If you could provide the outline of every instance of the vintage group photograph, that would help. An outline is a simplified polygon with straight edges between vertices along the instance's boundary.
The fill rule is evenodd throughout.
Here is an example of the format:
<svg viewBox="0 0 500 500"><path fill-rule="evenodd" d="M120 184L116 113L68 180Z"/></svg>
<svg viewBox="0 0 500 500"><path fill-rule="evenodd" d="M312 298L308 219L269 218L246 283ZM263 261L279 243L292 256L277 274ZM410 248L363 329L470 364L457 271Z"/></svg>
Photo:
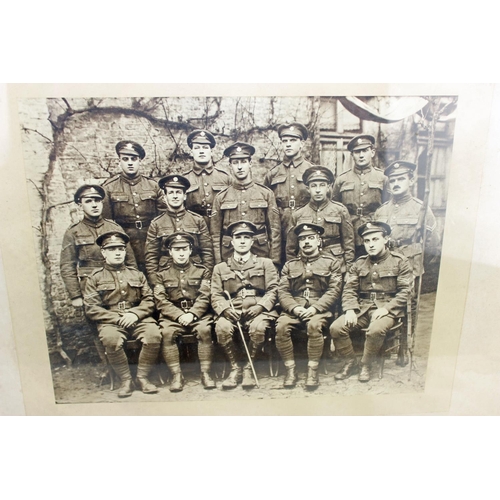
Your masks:
<svg viewBox="0 0 500 500"><path fill-rule="evenodd" d="M458 97L453 95L121 97L51 97L17 99L26 183L55 403L59 404L255 400L370 395L418 394L424 392L441 261Z"/></svg>

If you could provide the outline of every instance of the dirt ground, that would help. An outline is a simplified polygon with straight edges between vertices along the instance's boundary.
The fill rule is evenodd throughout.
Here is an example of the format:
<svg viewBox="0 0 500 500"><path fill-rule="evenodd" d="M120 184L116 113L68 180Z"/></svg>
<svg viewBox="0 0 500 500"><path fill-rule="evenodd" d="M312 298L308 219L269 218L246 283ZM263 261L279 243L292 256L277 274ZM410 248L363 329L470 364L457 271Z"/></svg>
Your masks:
<svg viewBox="0 0 500 500"><path fill-rule="evenodd" d="M314 397L320 395L343 394L341 395L410 393L423 391L424 387L435 299L436 293L422 294L417 331L414 360L415 368L409 381L409 365L403 368L395 364L395 354L385 361L384 374L381 380L378 375L378 364L374 363L372 370L372 379L367 383L360 383L355 375L344 381L336 381L332 375L341 368L341 362L334 354L323 360L320 371L320 385L315 391L307 391L304 387L307 364L306 359L297 359L299 380L295 389L283 389L284 368L280 366L280 373L276 378L269 374L269 358L264 352L256 364L256 369L260 387L248 390L242 389L240 385L236 389L228 391L221 388L222 378L216 379L217 388L212 390L204 390L199 379L199 368L195 361L183 363L183 370L186 382L183 392L171 393L168 387L168 370L164 364L159 365L157 373L151 376L152 381L159 384L158 373L162 375L166 383L160 387L157 394L147 395L135 390L131 397L119 400L115 391L110 391L109 384L100 385L101 368L97 363L91 362L76 364L69 368L60 364L52 369L56 403L100 403L111 402L115 403L140 402L191 401L205 401L235 399L255 399L303 397ZM223 368L223 362L214 362L214 374L221 376Z"/></svg>

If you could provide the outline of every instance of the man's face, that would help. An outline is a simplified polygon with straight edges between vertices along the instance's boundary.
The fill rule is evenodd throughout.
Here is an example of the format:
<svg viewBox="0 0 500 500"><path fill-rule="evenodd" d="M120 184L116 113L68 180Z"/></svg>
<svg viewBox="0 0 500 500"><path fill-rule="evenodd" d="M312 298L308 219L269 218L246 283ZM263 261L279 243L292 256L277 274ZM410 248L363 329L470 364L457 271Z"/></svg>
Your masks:
<svg viewBox="0 0 500 500"><path fill-rule="evenodd" d="M125 260L126 254L126 249L124 245L116 246L106 248L100 250L105 260L108 265L118 265L122 264Z"/></svg>
<svg viewBox="0 0 500 500"><path fill-rule="evenodd" d="M231 243L233 247L235 252L243 255L248 253L253 245L254 239L252 235L248 234L237 234L232 237Z"/></svg>
<svg viewBox="0 0 500 500"><path fill-rule="evenodd" d="M304 141L303 141L296 137L288 136L282 136L281 140L285 155L290 159L295 157L299 155L304 145Z"/></svg>
<svg viewBox="0 0 500 500"><path fill-rule="evenodd" d="M375 257L382 255L385 250L389 238L381 232L374 232L367 235L363 237L364 246L368 255Z"/></svg>
<svg viewBox="0 0 500 500"><path fill-rule="evenodd" d="M298 240L299 248L302 254L308 256L312 256L319 253L319 248L321 241L319 235L315 234L308 234L310 235L299 236Z"/></svg>
<svg viewBox="0 0 500 500"><path fill-rule="evenodd" d="M166 201L169 207L173 209L178 209L183 205L186 198L186 194L182 189L178 188L170 187L165 188L165 195Z"/></svg>
<svg viewBox="0 0 500 500"><path fill-rule="evenodd" d="M82 197L80 200L80 204L83 210L85 216L93 218L97 218L101 215L103 208L103 199L96 197Z"/></svg>
<svg viewBox="0 0 500 500"><path fill-rule="evenodd" d="M191 245L187 244L183 246L177 246L171 247L169 251L174 263L182 265L187 263L192 252Z"/></svg>
<svg viewBox="0 0 500 500"><path fill-rule="evenodd" d="M373 158L375 154L375 149L371 147L367 147L365 148L356 150L351 153L353 158L356 165L361 168L365 167L370 166Z"/></svg>
<svg viewBox="0 0 500 500"><path fill-rule="evenodd" d="M208 163L212 157L212 150L209 144L192 143L193 145L191 153L194 160L197 164L202 164L204 165Z"/></svg>
<svg viewBox="0 0 500 500"><path fill-rule="evenodd" d="M120 167L125 175L131 177L135 177L138 172L140 167L141 161L138 155L128 154L119 154Z"/></svg>
<svg viewBox="0 0 500 500"><path fill-rule="evenodd" d="M234 175L237 180L245 180L249 176L251 163L251 158L237 158L230 160L230 164Z"/></svg>
<svg viewBox="0 0 500 500"><path fill-rule="evenodd" d="M329 187L329 184L325 181L311 181L307 187L313 201L317 202L321 202L326 200Z"/></svg>
<svg viewBox="0 0 500 500"><path fill-rule="evenodd" d="M413 184L413 178L410 179L410 175L407 173L396 175L389 177L389 186L391 193L395 196L402 196L408 193L410 189Z"/></svg>

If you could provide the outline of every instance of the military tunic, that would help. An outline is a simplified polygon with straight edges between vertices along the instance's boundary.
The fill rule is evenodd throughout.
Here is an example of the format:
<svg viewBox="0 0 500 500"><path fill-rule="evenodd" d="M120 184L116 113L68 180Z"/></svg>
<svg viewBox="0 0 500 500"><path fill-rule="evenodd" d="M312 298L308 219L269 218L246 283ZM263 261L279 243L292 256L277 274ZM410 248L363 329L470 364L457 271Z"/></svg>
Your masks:
<svg viewBox="0 0 500 500"><path fill-rule="evenodd" d="M102 185L107 194L104 200L103 216L112 219L122 227L129 237L139 268L145 272L145 245L148 228L152 220L166 209L162 191L154 180L141 175L129 180L125 175L119 174L106 181Z"/></svg>
<svg viewBox="0 0 500 500"><path fill-rule="evenodd" d="M209 269L213 268L214 262L214 254L212 241L210 237L209 231L203 217L182 207L180 210L174 211L169 209L162 215L153 220L148 231L146 245L146 269L149 282L154 286L157 282L156 273L164 269L170 259L165 245L165 241L168 236L175 232L182 231L188 233L194 237L195 243L193 250L193 260L201 263Z"/></svg>
<svg viewBox="0 0 500 500"><path fill-rule="evenodd" d="M233 248L231 244L231 236L227 235L227 229L230 224L243 220L251 222L256 226L257 232L254 237L255 241L251 251L258 256L270 258L276 265L280 265L281 238L279 214L274 196L271 190L266 187L251 181L244 183L233 181L232 185L219 193L215 198L213 216L211 223L211 228L216 264L226 260L233 254Z"/></svg>
<svg viewBox="0 0 500 500"><path fill-rule="evenodd" d="M261 305L264 311L248 323L250 337L256 344L260 344L264 341L265 331L273 319L277 317L277 313L273 310L276 302L279 277L275 267L270 259L260 257L252 254L246 263L237 263L232 255L227 262L219 263L214 267L211 286L211 301L212 307L217 317L216 324L216 330L218 341L221 345L225 345L231 337L234 331L234 325L222 315L225 310L232 307L225 292L229 292L234 308L240 313L255 305Z"/></svg>
<svg viewBox="0 0 500 500"><path fill-rule="evenodd" d="M96 240L99 235L111 231L122 231L122 228L114 222L101 217L95 222L86 218L68 228L63 238L60 260L60 269L61 275L71 300L82 297L86 279L96 270L100 268L104 265L104 259L102 255L100 247L96 244ZM126 246L126 265L130 267L137 267L133 251L129 243Z"/></svg>
<svg viewBox="0 0 500 500"><path fill-rule="evenodd" d="M424 227L424 207L422 201L408 194L399 200L391 199L376 210L372 220L388 223L391 226L390 245L395 251L404 255L408 258L415 277L420 277L424 273L423 262L423 246L422 242ZM438 242L438 238L435 232L437 226L435 218L430 208L428 208L426 217L427 231L427 241L426 245L437 246Z"/></svg>
<svg viewBox="0 0 500 500"><path fill-rule="evenodd" d="M301 257L290 260L284 265L278 291L279 302L284 311L280 316L276 324L276 347L285 362L293 360L293 346L291 338L292 333L306 326L308 341L308 353L309 361L318 362L323 350L323 331L333 316L333 311L336 303L340 296L342 284L341 268L340 261L330 256L319 255L312 257ZM318 312L308 320L303 321L293 313L294 309L299 306L307 309L312 305Z"/></svg>
<svg viewBox="0 0 500 500"><path fill-rule="evenodd" d="M312 223L323 227L326 230L322 236L322 253L340 259L342 263L341 268L342 273L345 273L347 269L354 261L354 237L353 228L350 216L347 210L342 204L328 200L326 200L318 206L315 202L310 202L304 207L298 210L292 215L291 226L287 239L287 261L296 257L298 249L298 239L292 228L302 223Z"/></svg>
<svg viewBox="0 0 500 500"><path fill-rule="evenodd" d="M387 197L387 178L381 170L372 166L364 169L356 167L339 175L335 181L333 188L332 199L343 204L350 213L354 231L356 248L363 245L363 241L357 232L361 225L371 220L371 216Z"/></svg>

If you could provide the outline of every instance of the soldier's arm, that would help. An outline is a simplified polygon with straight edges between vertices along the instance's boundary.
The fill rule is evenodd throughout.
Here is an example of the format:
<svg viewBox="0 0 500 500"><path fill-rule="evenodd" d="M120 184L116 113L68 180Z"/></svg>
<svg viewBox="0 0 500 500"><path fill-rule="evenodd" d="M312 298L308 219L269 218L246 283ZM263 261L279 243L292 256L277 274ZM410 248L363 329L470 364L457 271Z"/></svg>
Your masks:
<svg viewBox="0 0 500 500"><path fill-rule="evenodd" d="M332 200L334 201L341 202L340 189L341 186L339 181L337 176L337 178L334 183L334 185L332 191Z"/></svg>
<svg viewBox="0 0 500 500"><path fill-rule="evenodd" d="M115 220L114 217L114 213L113 206L111 202L111 193L106 184L103 184L102 187L105 191L106 194L103 200L103 206L102 217L108 219Z"/></svg>
<svg viewBox="0 0 500 500"><path fill-rule="evenodd" d="M354 310L355 312L359 312L361 308L359 302L359 273L358 264L355 262L348 271L342 294L342 305L343 311Z"/></svg>
<svg viewBox="0 0 500 500"><path fill-rule="evenodd" d="M118 324L120 317L118 312L107 310L104 306L100 295L97 289L97 283L95 278L92 274L86 281L84 292L84 304L86 316L93 322L107 324Z"/></svg>
<svg viewBox="0 0 500 500"><path fill-rule="evenodd" d="M157 215L161 215L163 213L167 210L167 207L163 190L158 187L157 186L156 195L156 207Z"/></svg>
<svg viewBox="0 0 500 500"><path fill-rule="evenodd" d="M389 185L388 177L384 175L383 185L382 196L382 204L389 200L391 196L390 192Z"/></svg>
<svg viewBox="0 0 500 500"><path fill-rule="evenodd" d="M406 258L401 258L399 262L399 269L397 279L397 291L395 297L393 297L391 301L384 306L392 316L399 316L406 311L408 297L410 296L413 284L413 273L412 268L409 262Z"/></svg>
<svg viewBox="0 0 500 500"><path fill-rule="evenodd" d="M68 231L64 234L60 257L60 270L61 276L66 288L70 299L73 300L82 297L82 293L80 287L77 270L77 257L76 246L72 234Z"/></svg>
<svg viewBox="0 0 500 500"><path fill-rule="evenodd" d="M131 245L129 241L126 246L126 252L125 265L128 267L132 267L136 269L138 269L138 267L134 253Z"/></svg>
<svg viewBox="0 0 500 500"><path fill-rule="evenodd" d="M289 277L290 273L288 264L287 262L283 268L281 278L279 282L278 289L278 294L279 302L284 311L291 315L293 314L293 310L297 307L300 307L300 305L292 295L290 291L290 286Z"/></svg>
<svg viewBox="0 0 500 500"><path fill-rule="evenodd" d="M139 273L141 282L141 300L140 304L132 308L128 311L135 314L139 319L139 321L144 319L152 315L155 309L153 294L151 289L143 273Z"/></svg>
<svg viewBox="0 0 500 500"><path fill-rule="evenodd" d="M341 212L341 235L342 247L344 251L344 256L346 263L347 267L350 267L354 262L355 258L355 254L354 231L353 226L350 215L347 209L342 205L343 210Z"/></svg>
<svg viewBox="0 0 500 500"><path fill-rule="evenodd" d="M204 219L201 216L198 223L199 225L199 233L200 251L202 262L204 266L211 270L215 266L214 250L211 236L210 235L208 227Z"/></svg>
<svg viewBox="0 0 500 500"><path fill-rule="evenodd" d="M198 294L195 301L193 305L188 312L190 312L197 317L200 318L205 315L208 310L210 304L211 284L210 277L211 279L211 272L209 269L205 269L203 274Z"/></svg>
<svg viewBox="0 0 500 500"><path fill-rule="evenodd" d="M274 194L271 192L268 193L268 206L266 218L266 223L268 230L268 236L270 240L270 257L275 265L280 266L281 264L281 225L279 213Z"/></svg>
<svg viewBox="0 0 500 500"><path fill-rule="evenodd" d="M331 259L330 274L328 288L324 294L314 303L311 305L320 313L322 313L333 310L333 307L340 297L342 286L342 278L340 261Z"/></svg>
<svg viewBox="0 0 500 500"><path fill-rule="evenodd" d="M271 261L266 259L264 262L264 276L265 280L266 292L264 296L258 300L257 304L263 307L268 312L272 311L276 303L279 281L279 276L275 266Z"/></svg>
<svg viewBox="0 0 500 500"><path fill-rule="evenodd" d="M431 253L436 253L439 248L440 244L440 238L437 232L437 223L434 215L429 206L427 209L426 224L427 228L425 245L427 250Z"/></svg>
<svg viewBox="0 0 500 500"><path fill-rule="evenodd" d="M183 315L185 312L176 306L168 299L164 285L160 274L158 277L158 281L154 288L154 299L156 307L162 316L173 321L177 321L179 317Z"/></svg>
<svg viewBox="0 0 500 500"><path fill-rule="evenodd" d="M149 283L153 286L158 282L157 274L161 252L161 238L157 238L158 228L154 220L150 225L147 234L145 246L145 263L146 271Z"/></svg>
<svg viewBox="0 0 500 500"><path fill-rule="evenodd" d="M227 297L224 293L224 289L220 271L216 265L213 272L211 282L211 304L213 309L218 316L222 315L223 311L231 307Z"/></svg>
<svg viewBox="0 0 500 500"><path fill-rule="evenodd" d="M294 231L294 229L297 223L297 218L295 213L293 213L291 219L289 228L287 234L286 239L287 237L286 244L286 257L287 261L296 258L297 245L298 245L297 237Z"/></svg>
<svg viewBox="0 0 500 500"><path fill-rule="evenodd" d="M210 232L212 237L215 264L221 263L221 235L223 224L223 215L220 208L221 206L221 200L219 195L217 195L214 200L213 209L211 220Z"/></svg>

